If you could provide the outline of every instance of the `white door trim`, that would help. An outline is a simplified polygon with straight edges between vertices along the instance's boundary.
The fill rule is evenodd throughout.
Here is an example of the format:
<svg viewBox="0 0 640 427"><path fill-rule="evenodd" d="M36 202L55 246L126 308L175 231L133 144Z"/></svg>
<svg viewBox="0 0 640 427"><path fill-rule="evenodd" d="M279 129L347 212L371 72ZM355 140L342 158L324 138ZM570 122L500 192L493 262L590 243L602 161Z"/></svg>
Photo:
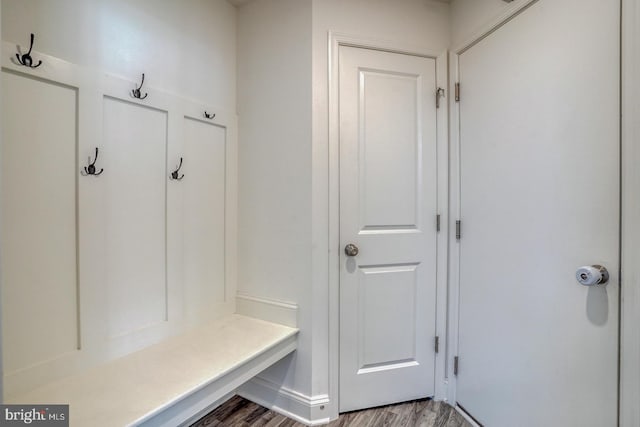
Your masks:
<svg viewBox="0 0 640 427"><path fill-rule="evenodd" d="M340 226L339 203L339 96L339 46L359 47L436 59L436 78L438 87L447 88L447 52L437 52L417 46L404 46L394 42L330 32L328 36L329 138L328 154L329 158L328 196L329 276L329 391L334 402L339 402L339 317L340 291L339 287L340 271L340 249L339 232ZM441 231L438 236L436 327L437 334L440 338L440 350L436 357L435 382L435 399L442 400L447 398L446 359L447 259L448 211L448 118L446 102L442 102L441 108L437 110L438 190L438 207L441 218ZM337 416L337 405L334 405L336 413L330 416ZM447 91L446 98L452 92Z"/></svg>
<svg viewBox="0 0 640 427"><path fill-rule="evenodd" d="M451 379L447 391L447 401L454 405L456 404L456 381L453 371L453 359L458 352L458 318L459 296L460 251L454 228L448 232L449 244L448 260L449 269L448 273L449 279L449 296L447 310L448 322L449 326L447 340L447 367L446 376ZM460 175L459 106L454 99L449 99L450 111L450 153L449 166L450 174L449 197L449 215L448 222L454 224L460 217ZM455 83L459 81L459 52L451 52L449 56L449 92L453 93L455 89Z"/></svg>
<svg viewBox="0 0 640 427"><path fill-rule="evenodd" d="M640 333L638 327L640 323L640 266L637 261L640 256L640 224L637 220L640 216L640 171L637 166L640 162L640 104L638 100L640 96L640 83L636 77L640 72L640 6L636 0L622 0L622 26L621 37L622 41L621 94L622 98L621 149L622 156L621 169L622 173L621 212L621 280L620 391L619 426L630 427L640 425L640 355Z"/></svg>

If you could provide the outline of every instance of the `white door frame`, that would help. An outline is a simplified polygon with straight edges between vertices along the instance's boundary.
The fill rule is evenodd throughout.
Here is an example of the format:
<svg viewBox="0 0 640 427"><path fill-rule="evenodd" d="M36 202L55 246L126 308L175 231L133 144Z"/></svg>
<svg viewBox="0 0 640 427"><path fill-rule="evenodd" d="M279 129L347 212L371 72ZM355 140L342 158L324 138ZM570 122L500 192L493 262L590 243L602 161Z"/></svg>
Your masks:
<svg viewBox="0 0 640 427"><path fill-rule="evenodd" d="M640 352L640 271L640 222L636 219L640 217L640 171L640 101L640 83L637 78L640 73L640 6L636 0L622 0L622 30L621 105L622 109L621 134L622 171L621 212L621 293L620 408L619 418L621 427L630 427L640 425Z"/></svg>
<svg viewBox="0 0 640 427"><path fill-rule="evenodd" d="M637 327L640 323L640 262L640 223L632 219L640 217L640 145L640 101L640 82L635 78L640 72L640 6L636 0L620 0L622 5L621 54L622 58L621 101L621 176L621 264L620 279L621 287L619 425L623 427L632 427L640 424L640 408L637 404L640 400L640 334ZM449 270L450 283L448 313L449 324L447 377L451 378L446 399L454 405L456 401L456 381L452 371L452 361L458 350L458 320L460 251L452 229L449 238L450 249ZM450 179L450 223L460 218L460 204L459 105L450 99ZM538 0L524 0L513 4L469 39L454 48L450 56L450 93L459 79L458 59L461 54Z"/></svg>
<svg viewBox="0 0 640 427"><path fill-rule="evenodd" d="M339 287L340 271L340 249L339 231L340 227L339 200L339 103L339 46L346 46L364 48L431 58L436 60L436 83L439 87L448 88L447 52L437 52L418 46L404 46L397 43L338 33L329 33L328 67L329 85L329 254L329 390L332 401L339 402L339 323L340 291ZM438 252L437 269L436 332L440 339L440 350L436 357L435 380L435 399L442 400L446 398L446 320L447 298L447 264L448 206L448 114L445 101L437 111L437 119L438 208L441 219L441 230L437 237ZM444 96L449 97L449 92Z"/></svg>

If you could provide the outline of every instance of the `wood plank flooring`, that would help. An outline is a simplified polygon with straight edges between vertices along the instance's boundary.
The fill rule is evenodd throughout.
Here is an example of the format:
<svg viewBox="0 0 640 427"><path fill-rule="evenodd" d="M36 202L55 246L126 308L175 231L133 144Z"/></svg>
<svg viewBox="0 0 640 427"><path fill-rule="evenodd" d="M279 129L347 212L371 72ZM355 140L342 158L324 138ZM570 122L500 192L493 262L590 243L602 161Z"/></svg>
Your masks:
<svg viewBox="0 0 640 427"><path fill-rule="evenodd" d="M470 427L469 423L451 407L444 403L425 399L416 401L341 414L338 420L329 423L327 427ZM304 427L304 424L292 420L238 396L234 397L195 423L191 427Z"/></svg>

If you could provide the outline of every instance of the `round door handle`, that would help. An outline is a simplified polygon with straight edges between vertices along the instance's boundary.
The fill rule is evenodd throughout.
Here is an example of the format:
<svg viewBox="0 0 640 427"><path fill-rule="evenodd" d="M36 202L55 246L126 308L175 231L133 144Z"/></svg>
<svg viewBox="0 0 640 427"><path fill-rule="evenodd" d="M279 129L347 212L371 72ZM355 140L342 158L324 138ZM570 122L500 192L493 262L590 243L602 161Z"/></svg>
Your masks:
<svg viewBox="0 0 640 427"><path fill-rule="evenodd" d="M354 244L351 243L346 245L344 250L346 255L350 257L353 257L358 255L359 251L358 247Z"/></svg>
<svg viewBox="0 0 640 427"><path fill-rule="evenodd" d="M584 266L579 268L576 272L576 278L579 283L586 286L602 285L607 283L609 279L609 274L606 268L600 265L593 265L591 266Z"/></svg>

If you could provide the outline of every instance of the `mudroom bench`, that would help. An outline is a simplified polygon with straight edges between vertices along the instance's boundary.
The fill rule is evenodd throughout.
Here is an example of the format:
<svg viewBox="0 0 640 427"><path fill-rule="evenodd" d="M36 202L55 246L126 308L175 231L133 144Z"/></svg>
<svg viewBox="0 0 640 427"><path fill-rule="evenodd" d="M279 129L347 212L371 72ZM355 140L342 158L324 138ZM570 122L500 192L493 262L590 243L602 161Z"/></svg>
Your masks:
<svg viewBox="0 0 640 427"><path fill-rule="evenodd" d="M70 423L71 427L170 426L189 425L234 394L236 388L296 349L298 329L240 315L233 314L152 346L79 374L68 377L13 398L8 403L49 404L70 404Z"/></svg>

